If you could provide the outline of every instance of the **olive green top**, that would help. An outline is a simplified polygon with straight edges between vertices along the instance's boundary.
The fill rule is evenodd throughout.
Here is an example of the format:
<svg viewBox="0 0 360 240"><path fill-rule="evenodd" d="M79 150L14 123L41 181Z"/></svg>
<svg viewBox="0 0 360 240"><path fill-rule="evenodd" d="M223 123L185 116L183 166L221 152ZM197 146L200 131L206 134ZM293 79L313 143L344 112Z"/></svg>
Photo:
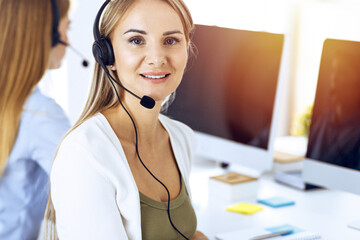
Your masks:
<svg viewBox="0 0 360 240"><path fill-rule="evenodd" d="M162 202L156 201L146 196L140 192L141 217L142 239L145 240L160 240L164 239L169 240L173 240L184 239L172 226L169 220L167 212L167 202ZM195 232L197 223L196 216L182 178L181 179L181 187L180 194L174 199L170 201L170 213L171 219L176 228L189 239L191 239Z"/></svg>

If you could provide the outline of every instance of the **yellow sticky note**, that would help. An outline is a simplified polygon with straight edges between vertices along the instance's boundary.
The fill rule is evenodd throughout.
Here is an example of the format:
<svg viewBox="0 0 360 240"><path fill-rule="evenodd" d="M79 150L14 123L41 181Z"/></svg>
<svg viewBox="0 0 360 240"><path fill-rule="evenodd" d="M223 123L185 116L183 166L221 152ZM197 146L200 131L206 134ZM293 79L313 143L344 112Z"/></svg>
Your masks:
<svg viewBox="0 0 360 240"><path fill-rule="evenodd" d="M227 211L230 211L245 214L252 214L257 212L263 210L263 207L259 205L246 203L241 202L241 203L236 204L232 206L226 208Z"/></svg>

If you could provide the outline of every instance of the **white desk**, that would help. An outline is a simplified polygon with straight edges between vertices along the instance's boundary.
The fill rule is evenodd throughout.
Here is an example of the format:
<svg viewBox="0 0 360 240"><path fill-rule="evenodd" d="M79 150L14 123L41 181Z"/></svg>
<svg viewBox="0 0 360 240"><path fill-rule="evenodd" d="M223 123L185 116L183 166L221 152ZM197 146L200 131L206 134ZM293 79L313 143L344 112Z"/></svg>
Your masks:
<svg viewBox="0 0 360 240"><path fill-rule="evenodd" d="M328 240L360 240L360 231L355 230L347 227L347 224L356 220L360 220L360 196L338 191L322 189L311 190L306 192L288 187L274 181L271 173L264 175L260 180L260 188L258 194L258 198L265 198L275 196L281 196L296 200L296 205L279 208L273 208L264 206L264 210L252 215L245 215L226 211L225 208L230 205L237 203L208 197L208 182L209 176L219 175L225 172L215 162L195 162L190 179L193 201L198 220L198 229L208 236L211 240L215 239L215 235L220 233L256 227L270 227L285 224L290 224L322 235L323 239ZM255 199L243 201L256 203Z"/></svg>

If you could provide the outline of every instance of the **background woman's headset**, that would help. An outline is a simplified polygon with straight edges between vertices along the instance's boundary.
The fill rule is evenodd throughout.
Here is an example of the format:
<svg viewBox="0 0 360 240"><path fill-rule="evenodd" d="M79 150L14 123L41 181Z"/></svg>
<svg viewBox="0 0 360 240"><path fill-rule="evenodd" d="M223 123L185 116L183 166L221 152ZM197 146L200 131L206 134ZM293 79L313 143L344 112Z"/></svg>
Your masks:
<svg viewBox="0 0 360 240"><path fill-rule="evenodd" d="M65 42L61 40L61 36L58 30L60 18L59 9L57 4L57 0L51 0L52 8L53 23L52 26L52 39L51 46L54 47L58 44L60 44L64 45L68 47L72 50L78 55L83 58L82 65L83 67L87 67L88 66L88 62L80 52L78 51L68 43Z"/></svg>
<svg viewBox="0 0 360 240"><path fill-rule="evenodd" d="M57 1L55 0L51 0L52 8L53 19L52 30L52 45L50 46L54 47L59 43L67 45L66 43L62 42L60 38L60 34L58 30L59 21L60 17L59 10L57 5Z"/></svg>

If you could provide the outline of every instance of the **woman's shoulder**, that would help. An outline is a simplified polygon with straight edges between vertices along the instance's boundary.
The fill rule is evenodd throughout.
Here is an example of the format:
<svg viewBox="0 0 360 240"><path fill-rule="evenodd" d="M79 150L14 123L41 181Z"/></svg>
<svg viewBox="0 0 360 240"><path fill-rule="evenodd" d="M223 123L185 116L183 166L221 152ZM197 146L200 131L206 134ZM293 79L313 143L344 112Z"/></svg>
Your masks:
<svg viewBox="0 0 360 240"><path fill-rule="evenodd" d="M62 170L70 167L80 172L84 169L93 169L89 172L95 172L99 174L109 182L116 182L122 176L118 176L117 172L124 172L127 163L125 155L122 149L121 145L111 127L104 116L100 113L91 117L67 134L60 145L53 164L51 176L64 176L65 172Z"/></svg>
<svg viewBox="0 0 360 240"><path fill-rule="evenodd" d="M59 104L57 104L55 100L41 93L40 89L37 86L33 91L32 93L27 100L24 106L24 112L33 115L41 117L67 119L66 115L62 108L61 108Z"/></svg>
<svg viewBox="0 0 360 240"><path fill-rule="evenodd" d="M113 131L110 125L102 114L98 113L86 120L81 124L69 132L64 138L59 148L57 157L67 155L73 158L72 156L83 156L82 159L89 159L83 163L85 163L89 160L96 162L105 166L110 166L114 164L113 161L118 161L120 157L121 159L124 158L122 147L116 135Z"/></svg>
<svg viewBox="0 0 360 240"><path fill-rule="evenodd" d="M107 122L104 116L99 113L86 120L78 126L69 132L63 141L63 144L74 144L81 145L84 147L92 149L92 148L97 146L100 142L100 145L105 145L108 143L112 143L117 140L113 137L114 134L111 128Z"/></svg>
<svg viewBox="0 0 360 240"><path fill-rule="evenodd" d="M35 88L34 90L23 107L23 111L19 127L18 140L20 142L28 141L26 144L28 150L33 154L31 159L40 159L39 154L47 161L51 161L55 150L62 138L71 127L69 120L63 110L53 99L42 94L38 88Z"/></svg>

